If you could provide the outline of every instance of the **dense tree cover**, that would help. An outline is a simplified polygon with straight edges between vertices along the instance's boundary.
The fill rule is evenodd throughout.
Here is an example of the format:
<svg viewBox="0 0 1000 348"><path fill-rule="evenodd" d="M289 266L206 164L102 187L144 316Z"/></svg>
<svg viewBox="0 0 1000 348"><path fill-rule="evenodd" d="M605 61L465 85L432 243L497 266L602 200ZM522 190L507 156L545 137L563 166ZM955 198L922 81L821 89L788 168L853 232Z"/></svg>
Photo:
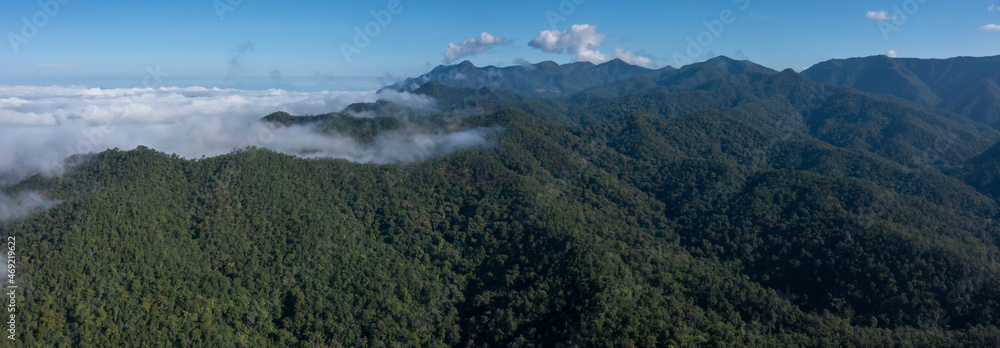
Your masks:
<svg viewBox="0 0 1000 348"><path fill-rule="evenodd" d="M1000 142L984 153L969 160L958 167L952 168L949 172L956 177L964 179L970 185L976 188L981 192L995 198L1000 198Z"/></svg>
<svg viewBox="0 0 1000 348"><path fill-rule="evenodd" d="M821 63L803 71L804 75L816 81L853 87L866 92L895 95L921 105L944 108L969 117L980 122L1000 128L1000 72L995 68L1000 61L1000 56L986 57L961 57L946 59L890 58L883 55L863 58L836 59Z"/></svg>
<svg viewBox="0 0 1000 348"><path fill-rule="evenodd" d="M19 238L20 328L16 344L26 346L640 346L1000 346L1000 231L996 193L987 189L995 172L996 150L981 153L998 138L994 131L954 113L923 108L897 98L867 95L847 88L818 85L790 72L770 72L750 63L721 59L656 76L615 82L566 98L536 99L498 88L462 89L431 82L416 91L437 99L439 111L412 110L384 102L353 105L343 112L303 117L276 112L263 120L284 127L306 127L367 140L407 125L443 129L495 127L495 147L464 150L420 163L374 165L327 159L302 159L255 147L212 158L184 159L145 148L80 156L64 176L53 178L36 176L4 190L9 192L34 191L62 202L50 210L0 224L0 232Z"/></svg>
<svg viewBox="0 0 1000 348"><path fill-rule="evenodd" d="M447 109L457 105L478 111L493 112L506 108L517 108L556 123L589 126L602 124L620 117L642 115L664 118L687 116L708 110L729 114L749 124L768 127L779 133L778 137L803 137L814 138L839 147L867 151L918 170L955 165L981 153L1000 140L1000 131L961 115L938 109L928 109L898 98L862 93L855 89L818 84L790 70L776 72L752 63L722 57L675 70L665 71L654 77L646 76L601 85L570 97L559 99L534 99L490 88L487 92L465 89L453 89L432 81L417 92L447 101L442 106ZM731 130L743 134L745 126ZM648 87L635 89L636 85Z"/></svg>

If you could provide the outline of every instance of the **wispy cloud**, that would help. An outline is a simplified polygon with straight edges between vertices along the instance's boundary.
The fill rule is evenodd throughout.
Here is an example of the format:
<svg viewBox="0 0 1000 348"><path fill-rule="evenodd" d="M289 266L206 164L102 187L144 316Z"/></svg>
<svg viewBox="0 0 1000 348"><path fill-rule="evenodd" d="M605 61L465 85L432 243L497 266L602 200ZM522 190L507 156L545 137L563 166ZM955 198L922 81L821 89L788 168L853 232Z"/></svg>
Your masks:
<svg viewBox="0 0 1000 348"><path fill-rule="evenodd" d="M615 56L625 62L634 65L650 68L659 66L660 65L651 59L651 58L641 55L641 53L635 53L631 51L625 51L623 48L619 47L615 49Z"/></svg>
<svg viewBox="0 0 1000 348"><path fill-rule="evenodd" d="M890 58L897 58L899 57L898 52L892 49L891 49L887 51L886 56Z"/></svg>
<svg viewBox="0 0 1000 348"><path fill-rule="evenodd" d="M866 18L873 20L881 21L892 20L897 20L900 18L893 16L889 16L888 12L883 10L878 11L868 11L866 14Z"/></svg>
<svg viewBox="0 0 1000 348"><path fill-rule="evenodd" d="M281 81L284 77L280 70L276 69L275 69L269 72L271 78L276 81Z"/></svg>
<svg viewBox="0 0 1000 348"><path fill-rule="evenodd" d="M444 63L449 64L463 58L476 55L490 50L496 46L503 45L506 41L506 37L496 37L487 32L483 32L479 37L471 38L466 40L459 45L449 42L449 46L444 53L445 58Z"/></svg>
<svg viewBox="0 0 1000 348"><path fill-rule="evenodd" d="M227 78L233 78L244 71L243 62L246 57L247 56L256 52L252 42L246 42L238 45L232 52L232 54L228 62L230 67L230 70Z"/></svg>
<svg viewBox="0 0 1000 348"><path fill-rule="evenodd" d="M37 211L46 210L58 203L58 202L46 198L34 192L24 192L11 196L6 195L0 192L0 222L5 220L14 219Z"/></svg>
<svg viewBox="0 0 1000 348"><path fill-rule="evenodd" d="M989 25L985 25L978 28L979 30L990 31L1000 31L1000 25L994 24L987 24Z"/></svg>
<svg viewBox="0 0 1000 348"><path fill-rule="evenodd" d="M433 98L423 95L404 92L399 92L389 89L381 91L378 95L378 98L411 108L429 111L433 111L437 109L437 101Z"/></svg>
<svg viewBox="0 0 1000 348"><path fill-rule="evenodd" d="M526 68L530 70L534 70L536 67L529 61L525 59L518 57L513 62L513 64Z"/></svg>
<svg viewBox="0 0 1000 348"><path fill-rule="evenodd" d="M566 52L574 56L576 61L583 61L598 64L612 60L612 56L599 50L608 39L608 35L598 33L596 26L586 24L574 25L568 31L550 30L542 31L533 40L529 42L529 46L546 52L559 54ZM641 54L618 47L615 51L615 57L632 64L648 67L657 65L651 58L643 56Z"/></svg>

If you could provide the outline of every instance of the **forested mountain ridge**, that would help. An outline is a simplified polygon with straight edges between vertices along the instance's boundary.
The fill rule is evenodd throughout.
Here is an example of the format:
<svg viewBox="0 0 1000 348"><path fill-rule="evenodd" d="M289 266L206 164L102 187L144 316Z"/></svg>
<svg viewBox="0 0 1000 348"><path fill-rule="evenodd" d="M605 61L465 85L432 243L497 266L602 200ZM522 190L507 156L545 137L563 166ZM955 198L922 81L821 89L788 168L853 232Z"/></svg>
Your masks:
<svg viewBox="0 0 1000 348"><path fill-rule="evenodd" d="M990 196L996 199L1000 199L1000 145L999 143L982 154L969 160L961 166L951 171L956 177L962 178L972 186L977 188L981 192Z"/></svg>
<svg viewBox="0 0 1000 348"><path fill-rule="evenodd" d="M441 65L430 72L415 78L406 79L385 88L402 91L412 91L433 80L450 87L459 88L479 88L490 87L535 97L556 97L569 95L605 83L647 75L656 75L674 69L670 67L654 70L628 64L618 58L598 65L587 62L580 62L562 65L549 61L533 64L520 65L501 68L490 66L480 68L467 61L451 66Z"/></svg>
<svg viewBox="0 0 1000 348"><path fill-rule="evenodd" d="M421 162L378 165L327 159L303 159L253 147L214 158L185 159L144 148L81 156L63 177L36 176L4 190L8 193L35 192L62 202L51 209L0 224L0 230L22 242L23 329L18 344L29 346L724 346L1000 346L1000 208L986 176L995 174L997 131L966 116L897 99L814 82L789 70L778 72L750 63L721 58L686 67L599 84L572 95L538 97L497 87L457 88L431 81L413 91L437 101L437 111L413 110L381 100L314 117L275 113L261 119L277 127L308 126L320 133L338 132L363 142L406 127L439 127L443 133L476 128L498 129L489 139L495 146L466 149Z"/></svg>
<svg viewBox="0 0 1000 348"><path fill-rule="evenodd" d="M742 113L740 117L756 123L778 126L788 136L813 137L840 147L861 149L876 153L910 167L954 165L981 153L1000 140L1000 131L964 116L944 110L927 108L896 98L864 93L851 88L829 86L811 81L790 70L779 72L749 62L721 57L662 73L654 77L646 76L614 82L594 87L572 96L539 100L490 87L479 89L453 89L431 81L416 92L434 97L447 108L462 107L493 111L508 107L519 108L555 122L584 125L599 124L621 115L641 114L665 118L687 115L709 109Z"/></svg>
<svg viewBox="0 0 1000 348"><path fill-rule="evenodd" d="M940 59L890 58L885 56L872 56L872 57L832 60L815 65L801 73L815 81L853 87L866 92L895 95L925 106L944 108L996 127L1000 127L1000 72L997 68L1000 64L1000 56L986 57L963 57Z"/></svg>

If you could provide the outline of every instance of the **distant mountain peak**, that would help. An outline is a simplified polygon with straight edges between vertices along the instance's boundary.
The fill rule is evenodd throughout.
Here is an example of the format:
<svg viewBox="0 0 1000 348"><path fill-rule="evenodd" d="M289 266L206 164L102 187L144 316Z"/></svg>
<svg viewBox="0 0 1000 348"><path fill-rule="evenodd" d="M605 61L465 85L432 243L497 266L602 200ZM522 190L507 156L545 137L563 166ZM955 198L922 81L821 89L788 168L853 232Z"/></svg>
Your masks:
<svg viewBox="0 0 1000 348"><path fill-rule="evenodd" d="M608 61L600 64L597 66L624 66L622 65L632 66L632 65L624 61L619 58L615 58L613 59Z"/></svg>
<svg viewBox="0 0 1000 348"><path fill-rule="evenodd" d="M745 62L736 60L724 55L720 55L709 59L704 62L709 63L714 63L723 62L728 63Z"/></svg>
<svg viewBox="0 0 1000 348"><path fill-rule="evenodd" d="M549 60L534 64L535 67L559 67L559 64L553 61Z"/></svg>
<svg viewBox="0 0 1000 348"><path fill-rule="evenodd" d="M466 60L456 65L457 68L465 70L466 69L474 69L478 68L471 62L472 61Z"/></svg>
<svg viewBox="0 0 1000 348"><path fill-rule="evenodd" d="M778 72L771 69L749 61L738 61L725 56L718 56L703 62L690 64L679 69L680 76L688 78L700 74L705 74L710 76L731 75L748 73L763 76L776 74Z"/></svg>

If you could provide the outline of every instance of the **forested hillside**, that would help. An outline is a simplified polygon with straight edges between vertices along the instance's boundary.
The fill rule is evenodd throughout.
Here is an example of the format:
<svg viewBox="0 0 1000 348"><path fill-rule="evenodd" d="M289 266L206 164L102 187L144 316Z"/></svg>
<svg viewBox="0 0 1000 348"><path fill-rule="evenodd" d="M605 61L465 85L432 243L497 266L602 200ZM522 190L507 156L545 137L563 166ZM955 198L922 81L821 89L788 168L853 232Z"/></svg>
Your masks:
<svg viewBox="0 0 1000 348"><path fill-rule="evenodd" d="M433 80L412 90L437 101L437 110L412 110L383 100L313 117L274 113L260 120L276 127L311 127L318 133L348 135L362 143L409 126L455 131L491 128L490 146L467 149L420 162L381 164L298 158L262 148L241 149L219 157L187 159L145 148L107 151L71 159L74 165L60 177L37 176L3 189L9 195L35 193L60 202L50 209L0 222L0 232L18 238L17 269L21 289L19 346L60 346L383 347L766 346L1000 346L1000 243L997 130L968 115L841 86L823 85L790 71L774 71L752 63L720 58L674 70L610 79L566 96L525 94L502 86L451 87Z"/></svg>
<svg viewBox="0 0 1000 348"><path fill-rule="evenodd" d="M1000 129L1000 72L996 68L1000 62L1000 56L986 57L963 57L942 59L890 58L882 56L825 61L802 72L804 75L819 82L848 86L867 92L898 96L924 106L944 108L969 117Z"/></svg>

